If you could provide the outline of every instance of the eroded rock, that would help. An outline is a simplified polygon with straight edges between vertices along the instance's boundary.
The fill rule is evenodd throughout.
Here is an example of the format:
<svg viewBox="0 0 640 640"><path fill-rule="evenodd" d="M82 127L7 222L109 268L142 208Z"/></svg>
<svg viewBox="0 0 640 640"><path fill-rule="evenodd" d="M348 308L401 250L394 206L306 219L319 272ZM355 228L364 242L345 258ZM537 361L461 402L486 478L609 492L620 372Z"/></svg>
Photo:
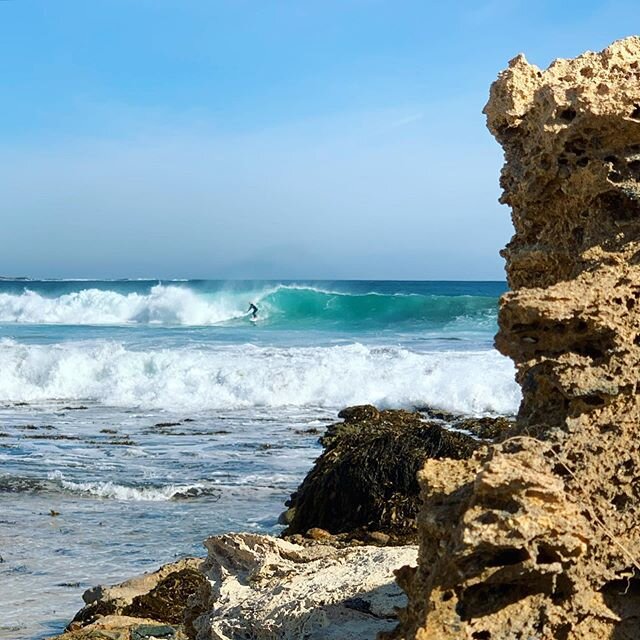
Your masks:
<svg viewBox="0 0 640 640"><path fill-rule="evenodd" d="M396 608L405 605L405 596L393 579L393 570L404 564L415 564L417 547L379 547L365 546L340 549L322 544L305 547L267 536L251 534L229 534L210 538L205 542L209 555L202 569L211 581L212 591L209 611L195 622L198 640L271 640L275 638L283 640L371 640L378 633L392 628L396 621Z"/></svg>
<svg viewBox="0 0 640 640"><path fill-rule="evenodd" d="M543 72L518 55L494 83L486 110L489 128L505 149L502 202L511 205L515 234L504 252L511 292L502 297L496 346L515 361L523 397L513 437L468 460L429 460L419 476L425 504L419 518L420 554L418 570L401 570L399 577L411 599L394 638L504 640L529 638L571 640L637 638L640 615L640 493L639 389L640 335L640 38L633 37L615 43L601 53L587 53L573 60L558 60Z"/></svg>

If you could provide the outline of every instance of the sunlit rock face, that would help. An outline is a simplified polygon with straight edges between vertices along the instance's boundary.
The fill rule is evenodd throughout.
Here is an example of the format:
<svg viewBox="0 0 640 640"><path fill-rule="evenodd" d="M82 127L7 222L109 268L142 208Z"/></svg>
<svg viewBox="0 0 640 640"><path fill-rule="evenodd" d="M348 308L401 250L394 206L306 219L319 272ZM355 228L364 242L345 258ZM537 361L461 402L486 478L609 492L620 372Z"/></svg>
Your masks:
<svg viewBox="0 0 640 640"><path fill-rule="evenodd" d="M462 638L481 640L536 639L639 638L640 615L640 313L640 37L618 41L600 53L588 53L571 60L557 60L544 72L518 55L494 82L485 112L490 130L505 150L505 164L501 176L502 202L511 207L515 234L503 253L511 291L502 298L496 347L515 361L523 395L517 425L505 442L480 452L470 461L430 460L420 474L424 505L419 520L420 554L418 570L403 569L398 577L410 596L401 625L391 637L427 640Z"/></svg>

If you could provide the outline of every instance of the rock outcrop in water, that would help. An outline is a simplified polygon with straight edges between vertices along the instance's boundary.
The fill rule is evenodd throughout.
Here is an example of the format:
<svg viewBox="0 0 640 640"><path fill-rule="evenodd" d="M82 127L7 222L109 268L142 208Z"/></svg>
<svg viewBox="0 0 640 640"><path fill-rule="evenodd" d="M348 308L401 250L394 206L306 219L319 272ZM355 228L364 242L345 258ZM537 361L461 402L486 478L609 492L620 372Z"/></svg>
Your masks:
<svg viewBox="0 0 640 640"><path fill-rule="evenodd" d="M505 418L462 418L443 413L413 412L394 410L379 411L372 405L345 408L339 415L345 421L330 426L320 441L326 448L289 502L289 510L283 515L288 526L284 536L306 534L311 531L311 537L321 535L320 529L340 540L358 540L397 544L416 541L416 518L420 504L420 490L416 476L427 458L468 458L481 445L484 438L494 438L512 424Z"/></svg>
<svg viewBox="0 0 640 640"><path fill-rule="evenodd" d="M372 640L378 633L390 631L397 622L396 609L406 604L406 597L393 579L393 571L404 564L415 563L418 548L405 543L416 537L415 517L420 502L416 472L428 457L468 458L483 443L497 438L512 425L507 418L468 418L426 408L419 412L383 411L369 405L347 408L338 415L345 420L329 427L322 441L326 449L294 497L292 527L296 524L304 535L294 534L285 540L255 534L232 534L213 537L204 542L209 552L207 560L185 559L116 586L91 588L83 595L86 605L76 616L63 640L82 640L101 637L121 640L142 639L147 633L170 639L228 640L263 639L300 640Z"/></svg>
<svg viewBox="0 0 640 640"><path fill-rule="evenodd" d="M518 55L494 83L486 110L489 128L505 149L502 202L511 206L515 235L504 252L511 292L502 297L496 346L515 361L523 398L513 437L467 460L429 460L419 476L425 503L419 519L420 553L418 570L403 569L398 576L411 600L394 637L420 640L601 639L638 639L640 618L640 387L640 37L615 42L601 53L587 53L573 60L558 60L543 72Z"/></svg>

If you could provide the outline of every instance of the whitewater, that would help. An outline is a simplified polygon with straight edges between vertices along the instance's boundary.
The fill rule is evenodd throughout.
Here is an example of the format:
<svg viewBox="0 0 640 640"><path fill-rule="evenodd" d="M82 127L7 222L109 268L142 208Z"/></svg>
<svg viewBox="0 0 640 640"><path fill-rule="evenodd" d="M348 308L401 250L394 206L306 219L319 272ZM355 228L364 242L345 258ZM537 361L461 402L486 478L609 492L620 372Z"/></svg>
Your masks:
<svg viewBox="0 0 640 640"><path fill-rule="evenodd" d="M41 638L60 630L78 607L83 590L100 582L114 582L185 554L200 554L204 537L233 530L277 533L279 512L320 451L318 438L343 407L367 402L382 407L415 409L433 407L468 415L512 415L521 399L512 364L493 349L498 300L506 285L499 282L400 282L182 281L128 280L110 281L0 280L0 539L3 543L0 566L0 639ZM249 303L259 307L257 322L250 322Z"/></svg>

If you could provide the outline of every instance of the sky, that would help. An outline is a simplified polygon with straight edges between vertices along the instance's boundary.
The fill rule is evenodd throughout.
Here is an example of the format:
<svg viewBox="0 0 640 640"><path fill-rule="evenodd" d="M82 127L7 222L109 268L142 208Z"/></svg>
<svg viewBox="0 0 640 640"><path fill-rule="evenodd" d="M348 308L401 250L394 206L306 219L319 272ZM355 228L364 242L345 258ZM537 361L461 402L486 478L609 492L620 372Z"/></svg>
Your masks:
<svg viewBox="0 0 640 640"><path fill-rule="evenodd" d="M505 276L499 251L512 234L508 208L497 204L502 151L486 129L482 112L491 82L519 51L542 68L558 57L572 57L588 49L598 50L640 28L640 2L623 1L491 0L437 2L409 0L0 0L0 275L43 277L85 277L502 280Z"/></svg>

